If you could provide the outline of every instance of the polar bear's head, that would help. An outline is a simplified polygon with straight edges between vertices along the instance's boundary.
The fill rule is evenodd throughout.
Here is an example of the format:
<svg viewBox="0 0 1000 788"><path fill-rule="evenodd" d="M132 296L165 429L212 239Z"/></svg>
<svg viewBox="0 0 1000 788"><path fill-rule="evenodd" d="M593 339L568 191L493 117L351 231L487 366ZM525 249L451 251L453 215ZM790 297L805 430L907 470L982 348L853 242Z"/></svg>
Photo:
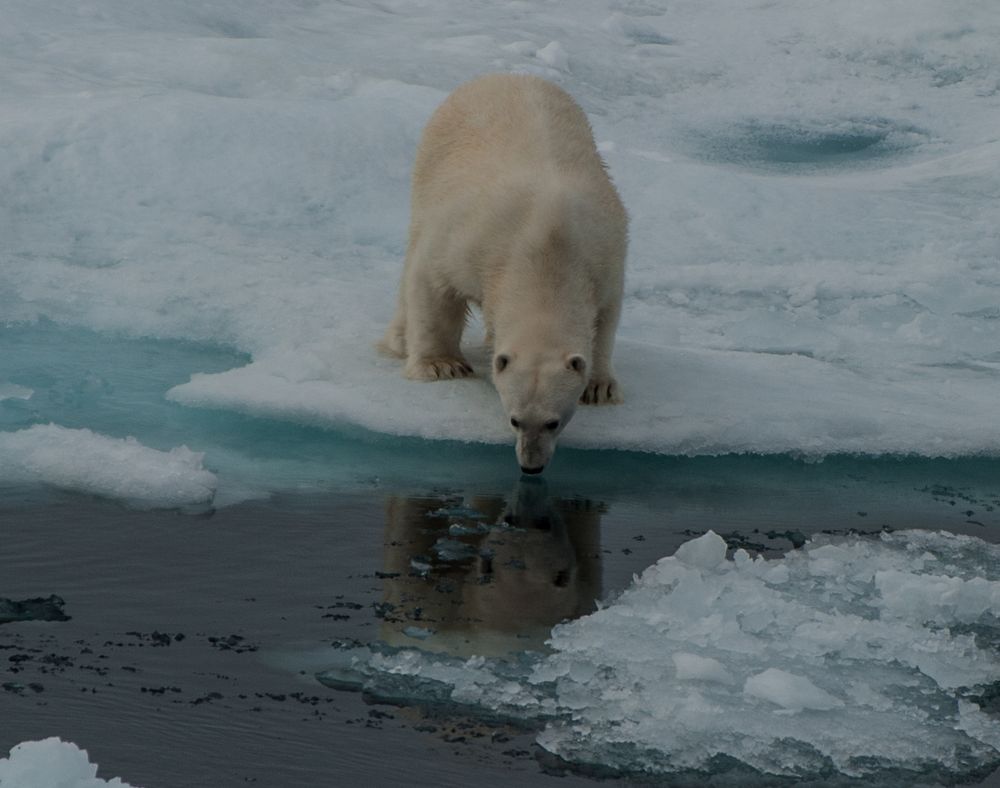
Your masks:
<svg viewBox="0 0 1000 788"><path fill-rule="evenodd" d="M515 352L510 350L496 353L493 360L493 380L512 429L516 436L516 453L522 472L532 474L540 473L551 458L558 436L572 417L586 384L589 361L583 354L554 351Z"/></svg>

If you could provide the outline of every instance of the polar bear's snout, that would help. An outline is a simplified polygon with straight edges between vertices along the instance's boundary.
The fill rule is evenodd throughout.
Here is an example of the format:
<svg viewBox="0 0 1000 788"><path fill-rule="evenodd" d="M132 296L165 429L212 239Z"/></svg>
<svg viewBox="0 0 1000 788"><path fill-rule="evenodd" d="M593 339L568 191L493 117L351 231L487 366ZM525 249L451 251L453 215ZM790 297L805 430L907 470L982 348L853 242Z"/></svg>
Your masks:
<svg viewBox="0 0 1000 788"><path fill-rule="evenodd" d="M554 453L557 438L568 418L522 419L511 417L510 424L516 436L516 454L522 473L535 475L542 472Z"/></svg>
<svg viewBox="0 0 1000 788"><path fill-rule="evenodd" d="M493 381L516 439L515 451L522 473L539 474L552 458L558 437L573 417L586 381L587 359L581 354L552 350L548 343L542 343L542 349L530 349L535 332L530 332L530 337L523 341L524 350L516 349L515 343L499 349L494 358Z"/></svg>

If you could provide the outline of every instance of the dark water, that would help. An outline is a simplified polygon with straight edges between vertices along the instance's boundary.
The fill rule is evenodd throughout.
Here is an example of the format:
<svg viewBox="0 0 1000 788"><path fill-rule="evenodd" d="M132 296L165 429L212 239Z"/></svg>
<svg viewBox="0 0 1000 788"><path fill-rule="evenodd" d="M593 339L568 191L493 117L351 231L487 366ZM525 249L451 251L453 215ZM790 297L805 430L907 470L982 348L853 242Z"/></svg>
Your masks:
<svg viewBox="0 0 1000 788"><path fill-rule="evenodd" d="M58 735L87 749L104 777L118 776L140 786L510 785L592 785L587 775L563 774L539 753L529 733L435 709L368 703L363 695L322 686L315 678L334 642L379 640L459 653L497 653L539 646L552 623L590 611L595 600L628 586L633 574L710 527L736 545L774 556L818 531L915 527L948 529L1000 542L1000 463L833 459L814 466L787 459L658 460L621 455L571 455L548 483L474 483L467 468L456 466L456 485L373 485L355 493L280 496L199 515L132 511L113 503L59 492L4 490L0 502L0 596L11 601L58 595L67 621L11 621L0 626L0 751L23 740ZM599 484L589 463L613 469L618 481ZM478 529L479 522L507 523L514 529Z"/></svg>

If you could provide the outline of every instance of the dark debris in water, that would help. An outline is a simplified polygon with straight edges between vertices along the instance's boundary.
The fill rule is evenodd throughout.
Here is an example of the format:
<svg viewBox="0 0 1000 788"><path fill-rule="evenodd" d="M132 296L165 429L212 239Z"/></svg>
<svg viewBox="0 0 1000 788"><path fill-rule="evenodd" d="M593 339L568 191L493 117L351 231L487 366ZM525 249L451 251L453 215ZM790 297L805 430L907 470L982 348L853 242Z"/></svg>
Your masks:
<svg viewBox="0 0 1000 788"><path fill-rule="evenodd" d="M992 512L1000 507L1000 494L990 493L977 497L967 488L961 488L938 484L933 484L916 489L919 492L929 494L936 502L955 507L963 505L962 514L967 518L973 517L976 513L976 509L964 507L979 507L986 512Z"/></svg>
<svg viewBox="0 0 1000 788"><path fill-rule="evenodd" d="M805 545L807 538L801 531L795 530L780 531L772 530L764 533L767 538L772 540L777 539L784 539L789 541L792 545L793 549L799 549Z"/></svg>
<svg viewBox="0 0 1000 788"><path fill-rule="evenodd" d="M14 600L0 597L0 624L27 621L47 621L56 622L70 620L70 616L66 615L63 610L66 601L54 594L44 598L40 597L21 600Z"/></svg>
<svg viewBox="0 0 1000 788"><path fill-rule="evenodd" d="M259 649L240 635L210 635L202 632L191 638L179 633L129 631L114 637L93 641L86 639L65 640L45 631L14 631L11 637L0 643L0 698L9 698L12 704L52 705L61 701L68 692L99 696L106 694L132 694L157 707L168 704L175 708L220 706L227 714L231 710L257 713L277 708L302 709L295 714L308 721L340 718L337 697L292 690L285 684L268 689L258 686L242 689L239 673L193 672L185 682L182 673L172 675L173 681L162 681L164 662L182 665L204 664L205 652L214 649L242 662L243 658L235 655ZM199 659L192 649L202 653ZM184 649L175 652L180 643Z"/></svg>
<svg viewBox="0 0 1000 788"><path fill-rule="evenodd" d="M759 540L759 536L765 536L769 539L775 538L767 534L763 535L755 528L751 533L758 536L753 537L739 531L719 532L719 534L725 541L729 550L743 549L753 554L762 554L784 552L784 550L774 545L769 545ZM680 533L693 538L701 536L705 533L686 529Z"/></svg>
<svg viewBox="0 0 1000 788"><path fill-rule="evenodd" d="M232 651L236 653L254 652L258 650L260 646L246 642L243 636L235 634L225 636L210 636L206 639L213 647L223 651Z"/></svg>
<svg viewBox="0 0 1000 788"><path fill-rule="evenodd" d="M217 700L221 700L225 697L221 693L213 691L194 699L190 701L191 705L199 705L205 703L209 703Z"/></svg>
<svg viewBox="0 0 1000 788"><path fill-rule="evenodd" d="M44 687L41 683L35 682L31 682L25 685L17 682L3 682L0 686L5 692L16 694L25 694L29 691L37 694L44 692Z"/></svg>
<svg viewBox="0 0 1000 788"><path fill-rule="evenodd" d="M779 530L775 529L764 531L755 528L748 532L734 531L719 534L725 540L730 551L743 549L753 554L764 555L773 557L785 554L790 549L801 549L809 540L809 536L797 529ZM891 527L884 526L870 529L851 528L839 529L823 529L817 533L840 536L870 536L880 533L893 531ZM702 536L704 532L687 529L679 533L694 538Z"/></svg>
<svg viewBox="0 0 1000 788"><path fill-rule="evenodd" d="M183 641L186 637L184 633L178 633L174 634L164 633L155 630L150 633L144 633L137 631L130 631L125 633L126 635L136 639L137 643L130 643L124 644L119 642L115 645L123 645L144 647L146 645L153 647L166 647L171 645L171 643Z"/></svg>
<svg viewBox="0 0 1000 788"><path fill-rule="evenodd" d="M142 686L139 690L143 693L148 693L152 695L164 695L168 692L178 694L182 692L181 688L174 686L170 686L150 687Z"/></svg>

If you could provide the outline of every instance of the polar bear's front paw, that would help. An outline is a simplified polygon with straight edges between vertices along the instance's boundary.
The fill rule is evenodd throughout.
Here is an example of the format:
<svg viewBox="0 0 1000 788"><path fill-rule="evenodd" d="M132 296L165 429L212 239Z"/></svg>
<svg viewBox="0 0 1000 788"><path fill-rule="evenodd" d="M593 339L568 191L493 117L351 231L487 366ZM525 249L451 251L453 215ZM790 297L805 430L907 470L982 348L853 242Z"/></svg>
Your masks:
<svg viewBox="0 0 1000 788"><path fill-rule="evenodd" d="M579 399L582 404L600 405L605 404L620 404L623 400L620 388L615 378L611 377L604 378L592 378L587 385Z"/></svg>
<svg viewBox="0 0 1000 788"><path fill-rule="evenodd" d="M423 359L408 363L405 369L405 376L410 379L428 381L462 378L470 376L474 374L472 367L462 358L441 358Z"/></svg>

